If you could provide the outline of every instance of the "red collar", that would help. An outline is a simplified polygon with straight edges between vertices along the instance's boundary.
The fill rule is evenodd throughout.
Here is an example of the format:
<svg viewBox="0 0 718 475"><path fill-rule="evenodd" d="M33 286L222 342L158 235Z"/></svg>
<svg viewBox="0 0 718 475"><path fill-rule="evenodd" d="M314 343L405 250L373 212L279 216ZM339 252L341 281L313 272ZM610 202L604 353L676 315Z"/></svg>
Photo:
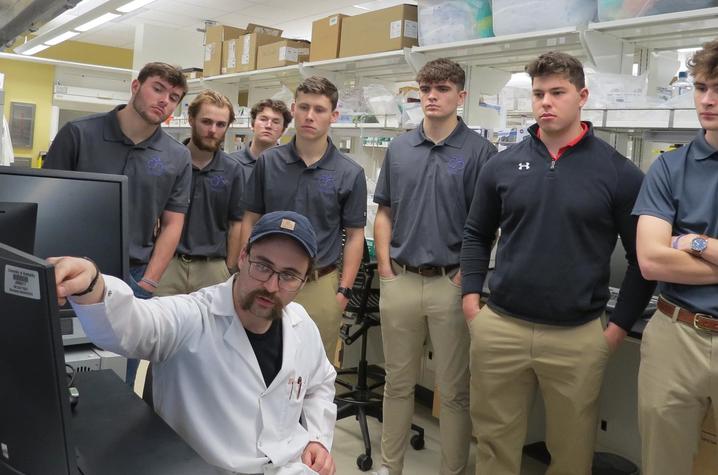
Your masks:
<svg viewBox="0 0 718 475"><path fill-rule="evenodd" d="M553 155L549 150L549 153L553 160L557 160L570 148L574 146L582 140L587 133L589 129L588 125L584 122L580 123L582 129L581 133L564 146L559 149L557 154ZM541 139L541 130L542 129L538 128L536 134L537 134L537 138Z"/></svg>

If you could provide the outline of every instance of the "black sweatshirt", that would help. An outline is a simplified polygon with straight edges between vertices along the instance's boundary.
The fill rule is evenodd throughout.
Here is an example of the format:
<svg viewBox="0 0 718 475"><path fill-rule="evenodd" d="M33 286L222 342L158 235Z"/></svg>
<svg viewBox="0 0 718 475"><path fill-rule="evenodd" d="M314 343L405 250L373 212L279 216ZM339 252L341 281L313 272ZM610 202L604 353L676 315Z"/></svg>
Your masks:
<svg viewBox="0 0 718 475"><path fill-rule="evenodd" d="M496 257L496 267L489 282L489 306L502 313L531 322L562 326L578 326L600 316L609 298L608 286L611 255L619 234L627 254L628 267L611 321L628 331L644 310L656 284L642 278L637 262L635 247L637 218L630 214L643 179L643 173L629 160L594 135L591 123L589 129L583 138L554 161L546 147L537 136L538 125L530 127L530 137L498 154L482 168L465 227L461 258L463 294L481 293L486 275L493 241L500 226L501 230Z"/></svg>

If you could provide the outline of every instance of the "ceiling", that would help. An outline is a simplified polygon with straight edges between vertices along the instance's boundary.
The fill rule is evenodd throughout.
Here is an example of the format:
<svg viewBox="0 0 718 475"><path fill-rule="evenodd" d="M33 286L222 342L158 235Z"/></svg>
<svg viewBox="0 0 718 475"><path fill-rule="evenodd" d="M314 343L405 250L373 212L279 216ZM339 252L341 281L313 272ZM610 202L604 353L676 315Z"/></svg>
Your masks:
<svg viewBox="0 0 718 475"><path fill-rule="evenodd" d="M284 30L283 36L290 38L311 39L311 21L337 13L355 15L403 3L416 3L416 1L388 0L378 0L366 2L361 0L200 0L156 0L148 5L73 38L76 41L133 49L135 25L143 24L156 25L166 28L189 29L203 29L205 20L212 20L218 23L241 27L249 23L255 23L279 28ZM100 5L107 0L81 0L76 7L63 13L40 28L37 33L50 31L65 21L68 17L72 18Z"/></svg>

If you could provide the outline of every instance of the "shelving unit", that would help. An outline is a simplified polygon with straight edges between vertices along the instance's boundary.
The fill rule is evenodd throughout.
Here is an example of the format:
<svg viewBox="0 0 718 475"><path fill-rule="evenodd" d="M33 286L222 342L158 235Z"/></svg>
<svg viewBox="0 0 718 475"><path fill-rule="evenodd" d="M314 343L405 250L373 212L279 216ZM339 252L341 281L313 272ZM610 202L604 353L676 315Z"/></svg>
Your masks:
<svg viewBox="0 0 718 475"><path fill-rule="evenodd" d="M250 99L266 96L267 92L286 86L291 90L304 78L315 74L325 76L339 86L370 81L394 83L412 81L417 71L429 60L441 57L449 58L463 65L467 72L467 86L470 98L485 94L497 94L513 72L521 72L526 64L541 53L550 50L558 50L572 55L601 72L631 74L635 62L641 72L649 70L653 52L700 46L718 36L718 7L706 9L603 22L596 22L580 27L571 27L419 47L354 57L304 63L277 68L204 78L190 81L191 91L209 87L219 89L231 96L240 91L248 91ZM604 139L645 168L653 157L655 147L644 147L644 142L677 143L691 140L699 124L693 109L648 108L638 109L607 109L583 110L583 118L592 122ZM383 124L335 124L332 131L335 141L343 137L394 137L406 129L387 126ZM362 140L353 140L353 156L368 164L368 175L372 174L381 163L383 156L378 158L375 150L370 150L367 158L359 144ZM465 121L474 126L483 125L481 112L473 102L468 102L464 110ZM530 112L516 112L508 116L518 117L524 114L524 122L532 121ZM250 134L247 123L231 129L242 134Z"/></svg>
<svg viewBox="0 0 718 475"><path fill-rule="evenodd" d="M637 55L643 50L657 51L699 46L703 43L718 37L718 7L713 8L613 21L591 23L584 27L571 27L428 46L408 48L401 50L354 57L311 62L271 69L209 77L190 81L192 88L230 85L243 92L255 87L297 83L303 78L318 73L337 83L347 80L371 79L395 82L411 81L420 67L432 58L445 57L455 60L469 69L476 67L493 69L510 73L522 71L525 64L543 51L558 50L574 55L586 63L593 64L601 71L629 74ZM598 127L614 129L646 129L697 128L698 124L693 111L680 109L608 110L586 112Z"/></svg>

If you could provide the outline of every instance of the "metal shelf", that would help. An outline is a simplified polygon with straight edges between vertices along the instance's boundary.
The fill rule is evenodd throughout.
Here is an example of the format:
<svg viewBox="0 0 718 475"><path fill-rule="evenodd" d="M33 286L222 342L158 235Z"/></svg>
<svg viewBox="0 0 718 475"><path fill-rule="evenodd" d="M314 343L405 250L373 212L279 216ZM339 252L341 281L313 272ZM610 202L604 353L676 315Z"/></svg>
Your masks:
<svg viewBox="0 0 718 475"><path fill-rule="evenodd" d="M675 49L699 46L718 37L718 7L710 8L611 21L588 24L588 30L605 33L624 41L634 44L638 47L659 50Z"/></svg>
<svg viewBox="0 0 718 475"><path fill-rule="evenodd" d="M428 60L440 57L447 57L465 65L490 67L511 72L523 71L525 65L539 54L549 50L559 50L573 55L584 61L594 62L604 56L604 49L624 42L640 48L669 49L700 46L705 42L718 37L718 7L613 21L591 23L585 27L571 27L455 42L359 56L304 63L277 68L216 76L188 81L191 85L209 82L228 84L239 84L242 89L251 84L295 80L315 74L321 74L331 78L337 75L352 75L358 78L365 77L396 81L412 80L417 69Z"/></svg>
<svg viewBox="0 0 718 475"><path fill-rule="evenodd" d="M39 57L10 53L0 52L0 59L6 59L16 61L28 62L51 65L53 66L64 67L95 71L116 74L124 77L131 78L135 72L131 69L104 66L70 61L57 60Z"/></svg>
<svg viewBox="0 0 718 475"><path fill-rule="evenodd" d="M429 59L441 57L446 57L463 64L492 67L513 72L523 71L525 65L539 54L551 50L559 50L573 55L582 60L587 59L588 55L582 39L582 30L576 27L567 27L558 29L485 38L421 47L412 47L411 54L423 54Z"/></svg>

